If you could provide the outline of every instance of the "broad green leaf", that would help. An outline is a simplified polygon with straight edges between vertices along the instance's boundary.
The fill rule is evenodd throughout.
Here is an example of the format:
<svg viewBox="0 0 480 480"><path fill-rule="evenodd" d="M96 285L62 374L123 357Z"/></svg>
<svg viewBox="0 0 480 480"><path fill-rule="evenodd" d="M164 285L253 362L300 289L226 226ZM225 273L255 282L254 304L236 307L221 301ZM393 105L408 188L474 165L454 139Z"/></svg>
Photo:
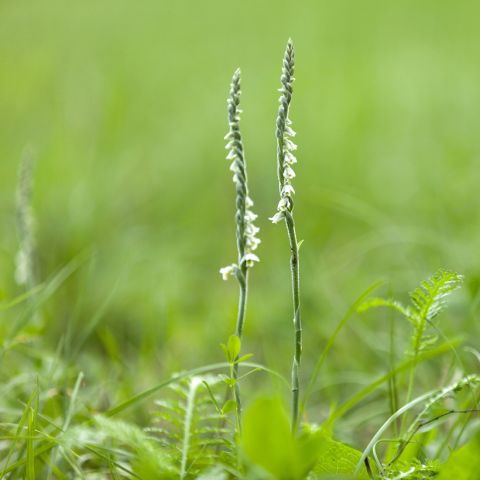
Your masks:
<svg viewBox="0 0 480 480"><path fill-rule="evenodd" d="M314 468L314 472L321 478L328 478L331 474L342 475L342 478L352 478L357 464L362 455L361 452L343 443L336 441L324 434L323 440L317 453L319 459ZM368 475L365 469L357 475L356 479L368 479Z"/></svg>
<svg viewBox="0 0 480 480"><path fill-rule="evenodd" d="M279 480L296 479L294 465L296 460L294 442L290 429L289 419L280 400L273 398L260 398L252 405L245 412L241 443L241 447L244 454L251 463L262 468Z"/></svg>
<svg viewBox="0 0 480 480"><path fill-rule="evenodd" d="M440 469L440 473L437 480L478 480L480 472L480 436L477 436L474 440L453 452L445 464Z"/></svg>
<svg viewBox="0 0 480 480"><path fill-rule="evenodd" d="M240 352L241 347L241 343L240 338L236 335L231 335L228 340L227 347L229 357L228 360L233 363L238 356Z"/></svg>
<svg viewBox="0 0 480 480"><path fill-rule="evenodd" d="M303 480L319 460L323 452L327 452L330 446L331 441L324 432L319 430L312 432L307 431L299 437L294 437L291 432L288 416L284 409L281 401L277 399L261 398L254 403L246 412L241 443L242 450L246 457L252 464L265 470L276 480ZM331 473L337 472L339 468L335 467ZM351 472L355 465L354 463Z"/></svg>
<svg viewBox="0 0 480 480"><path fill-rule="evenodd" d="M224 415L230 412L235 411L236 407L236 405L235 401L230 399L226 401L221 410L222 415Z"/></svg>
<svg viewBox="0 0 480 480"><path fill-rule="evenodd" d="M220 345L222 349L227 360L228 362L229 360L229 354L227 345L226 345L223 343L220 344Z"/></svg>

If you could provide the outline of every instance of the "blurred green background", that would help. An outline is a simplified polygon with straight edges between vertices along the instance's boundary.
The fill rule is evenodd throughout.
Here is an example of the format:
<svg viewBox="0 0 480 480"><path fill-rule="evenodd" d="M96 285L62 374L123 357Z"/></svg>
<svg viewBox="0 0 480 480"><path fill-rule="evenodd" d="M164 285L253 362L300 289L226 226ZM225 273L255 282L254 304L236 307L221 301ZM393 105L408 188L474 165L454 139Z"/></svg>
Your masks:
<svg viewBox="0 0 480 480"><path fill-rule="evenodd" d="M136 1L86 0L79 2L5 0L0 3L0 293L5 300L22 292L13 280L17 236L15 220L15 194L18 165L25 145L36 151L34 204L40 280L46 279L80 253L88 252L87 259L45 306L45 337L54 349L66 332L72 349L84 328L100 310L103 316L75 361L92 377L102 368L109 373L113 391L122 381L135 391L180 370L223 358L219 345L234 329L237 298L237 284L220 280L219 268L235 260L233 212L234 190L225 155L226 97L232 72L240 65L243 74L242 123L252 194L261 229L260 263L252 273L244 350L289 376L292 341L288 240L283 226L269 223L277 202L274 125L282 54L289 35L294 39L297 55L295 93L291 114L298 141L296 216L299 237L304 240L301 252L303 314L305 338L304 377L344 312L372 282L382 277L389 281L382 292L405 298L408 291L441 266L466 274L466 286L441 324L447 335L463 333L472 341L479 335L477 298L480 282L479 124L480 98L480 3L464 0L414 0L262 1ZM347 382L359 383L387 369L389 315L378 312L354 319L339 338L323 373L323 386L344 381L345 395L359 389ZM398 321L398 356L405 350L409 327Z"/></svg>

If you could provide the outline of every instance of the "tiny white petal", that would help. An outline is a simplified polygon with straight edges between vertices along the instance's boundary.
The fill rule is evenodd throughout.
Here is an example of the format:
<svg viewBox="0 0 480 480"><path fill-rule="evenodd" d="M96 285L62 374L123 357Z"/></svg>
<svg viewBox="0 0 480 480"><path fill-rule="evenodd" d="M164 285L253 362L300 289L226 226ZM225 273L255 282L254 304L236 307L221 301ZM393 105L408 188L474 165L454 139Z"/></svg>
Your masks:
<svg viewBox="0 0 480 480"><path fill-rule="evenodd" d="M285 184L283 187L281 192L282 196L286 196L289 197L296 193L292 185L288 184Z"/></svg>
<svg viewBox="0 0 480 480"><path fill-rule="evenodd" d="M296 133L295 131L288 126L286 126L285 131L285 133L291 137L295 137Z"/></svg>
<svg viewBox="0 0 480 480"><path fill-rule="evenodd" d="M272 223L276 224L278 223L285 218L285 215L283 211L279 211L281 212L277 212L274 216L269 218L269 221L270 219Z"/></svg>
<svg viewBox="0 0 480 480"><path fill-rule="evenodd" d="M248 196L247 195L245 202L246 208L249 208L253 206L254 204L253 200Z"/></svg>
<svg viewBox="0 0 480 480"><path fill-rule="evenodd" d="M261 240L255 237L248 237L247 240L247 245L252 251L257 249L258 246L261 242Z"/></svg>
<svg viewBox="0 0 480 480"><path fill-rule="evenodd" d="M221 268L220 271L219 271L224 281L228 280L228 277L233 275L237 267L236 264L231 264L231 265Z"/></svg>
<svg viewBox="0 0 480 480"><path fill-rule="evenodd" d="M252 253L246 253L242 259L242 263L245 262L249 267L253 266L254 262L259 262L260 260L258 256Z"/></svg>
<svg viewBox="0 0 480 480"><path fill-rule="evenodd" d="M289 164L295 164L297 163L297 159L296 158L291 152L287 150L285 153L285 162Z"/></svg>
<svg viewBox="0 0 480 480"><path fill-rule="evenodd" d="M285 139L285 148L290 151L293 151L297 150L297 145L290 140L291 139L287 139L289 138Z"/></svg>
<svg viewBox="0 0 480 480"><path fill-rule="evenodd" d="M226 157L227 160L231 160L236 158L237 156L236 152L234 150L230 150L227 156Z"/></svg>
<svg viewBox="0 0 480 480"><path fill-rule="evenodd" d="M283 211L288 207L289 203L288 199L284 197L282 198L281 198L278 204L277 209L279 211Z"/></svg>
<svg viewBox="0 0 480 480"><path fill-rule="evenodd" d="M246 222L251 222L255 220L255 219L259 216L255 214L250 210L246 210L244 219L245 219Z"/></svg>
<svg viewBox="0 0 480 480"><path fill-rule="evenodd" d="M287 165L284 170L283 173L283 177L287 180L293 179L295 177L295 173L293 169L289 166Z"/></svg>
<svg viewBox="0 0 480 480"><path fill-rule="evenodd" d="M229 140L225 146L225 150L226 149L228 150L233 148L235 144L235 140L233 138Z"/></svg>

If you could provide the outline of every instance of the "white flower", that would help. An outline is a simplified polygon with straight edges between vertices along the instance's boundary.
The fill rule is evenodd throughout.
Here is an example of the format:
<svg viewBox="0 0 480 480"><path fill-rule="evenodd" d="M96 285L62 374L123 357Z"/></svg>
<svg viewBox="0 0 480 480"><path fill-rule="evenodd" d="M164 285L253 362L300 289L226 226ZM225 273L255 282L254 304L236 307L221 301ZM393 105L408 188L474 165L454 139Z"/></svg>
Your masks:
<svg viewBox="0 0 480 480"><path fill-rule="evenodd" d="M256 250L258 246L261 242L261 240L253 236L249 236L251 237L247 237L246 243L247 241L247 246L251 251Z"/></svg>
<svg viewBox="0 0 480 480"><path fill-rule="evenodd" d="M246 263L248 267L252 267L253 266L255 262L259 262L261 260L255 254L251 253L246 253L243 258L242 257L241 263L246 262Z"/></svg>
<svg viewBox="0 0 480 480"><path fill-rule="evenodd" d="M247 234L252 236L256 235L259 231L260 229L253 224L254 223L251 223L247 224L245 229Z"/></svg>
<svg viewBox="0 0 480 480"><path fill-rule="evenodd" d="M235 273L238 267L236 264L231 264L231 265L221 268L220 271L219 271L224 281L228 280L229 276L233 276Z"/></svg>
<svg viewBox="0 0 480 480"><path fill-rule="evenodd" d="M294 137L296 134L296 132L287 125L285 128L285 134L290 135L288 136Z"/></svg>
<svg viewBox="0 0 480 480"><path fill-rule="evenodd" d="M269 218L269 221L270 219L272 223L276 224L278 223L285 218L285 215L283 211L278 211L274 216Z"/></svg>
<svg viewBox="0 0 480 480"><path fill-rule="evenodd" d="M292 185L288 184L285 184L282 189L281 194L284 197L291 197L294 193L295 195L295 191Z"/></svg>
<svg viewBox="0 0 480 480"><path fill-rule="evenodd" d="M285 153L285 163L286 163L290 165L298 163L296 158L291 152L287 150Z"/></svg>
<svg viewBox="0 0 480 480"><path fill-rule="evenodd" d="M238 275L240 268L253 266L254 262L259 261L258 257L251 252L257 248L260 241L255 235L260 231L252 222L258 217L251 210L253 203L252 199L248 196L248 190L246 174L246 168L243 150L243 145L239 127L241 109L238 108L240 92L239 71L236 71L232 80L230 92L228 100L229 131L225 136L227 153L226 160L232 161L229 168L233 175L233 179L236 189L236 202L237 208L236 212L237 226L237 242L239 253L242 257L238 265L234 264L228 266L221 269L220 272L225 281L231 275Z"/></svg>
<svg viewBox="0 0 480 480"><path fill-rule="evenodd" d="M297 145L290 140L291 139L285 138L285 148L290 151L294 151L297 149Z"/></svg>
<svg viewBox="0 0 480 480"><path fill-rule="evenodd" d="M234 149L230 149L232 150L229 150L228 155L226 157L227 160L231 160L236 158L237 157L236 153Z"/></svg>
<svg viewBox="0 0 480 480"><path fill-rule="evenodd" d="M295 177L295 173L293 169L288 165L286 165L283 171L283 176L286 180L290 180L294 178Z"/></svg>
<svg viewBox="0 0 480 480"><path fill-rule="evenodd" d="M285 211L289 205L289 201L288 198L284 197L282 197L279 202L277 208L278 211Z"/></svg>

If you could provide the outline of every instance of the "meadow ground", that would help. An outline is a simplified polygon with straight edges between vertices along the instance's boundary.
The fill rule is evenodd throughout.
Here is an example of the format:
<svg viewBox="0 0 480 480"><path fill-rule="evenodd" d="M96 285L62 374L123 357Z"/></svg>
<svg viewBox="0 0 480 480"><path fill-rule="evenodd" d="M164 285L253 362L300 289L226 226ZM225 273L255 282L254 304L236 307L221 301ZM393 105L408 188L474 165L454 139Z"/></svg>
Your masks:
<svg viewBox="0 0 480 480"><path fill-rule="evenodd" d="M268 222L278 202L274 133L281 57L288 36L296 45L296 83L291 115L297 135L296 220L301 249L304 352L301 379L305 384L319 355L340 320L363 291L380 278L386 281L377 293L407 301L409 291L442 267L465 275L464 284L439 322L446 338L462 337L464 346L479 348L480 239L478 114L480 107L479 29L480 3L450 0L415 2L355 1L243 2L138 2L88 1L72 4L50 0L3 1L0 7L0 330L4 360L0 369L3 412L8 412L20 398L26 403L38 376L45 391L72 390L81 370L84 376L84 408L101 412L178 371L224 360L220 345L233 332L237 306L237 285L222 281L218 269L235 259L234 191L225 157L223 137L227 130L226 97L233 70L242 67L242 125L251 190L261 231L260 262L251 273L249 303L242 348L257 361L289 377L293 347L287 237L283 229ZM403 359L411 333L407 323L387 309L353 315L329 354L308 405L307 418L320 423L331 410ZM15 201L20 160L27 146L35 158L33 201L38 281L44 284L64 269L65 277L32 316L27 303L5 309L24 290L15 283L15 257L19 248ZM336 424L337 436L361 449L390 413L386 384ZM415 395L440 386L451 374L453 355L418 367ZM245 392L284 388L258 373L245 380ZM149 421L151 401L145 401L123 416L143 426ZM467 372L478 370L476 356L458 348ZM399 392L406 390L406 378L399 378ZM392 328L395 336L394 359L390 348Z"/></svg>

